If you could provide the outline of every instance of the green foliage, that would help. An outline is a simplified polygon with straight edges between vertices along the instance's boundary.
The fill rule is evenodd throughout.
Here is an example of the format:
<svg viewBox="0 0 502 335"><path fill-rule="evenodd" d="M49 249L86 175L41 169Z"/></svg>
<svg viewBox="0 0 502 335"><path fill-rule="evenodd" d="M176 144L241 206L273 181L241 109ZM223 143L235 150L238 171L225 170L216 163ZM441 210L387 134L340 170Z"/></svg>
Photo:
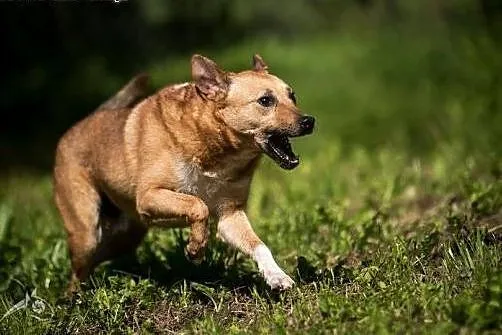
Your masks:
<svg viewBox="0 0 502 335"><path fill-rule="evenodd" d="M426 38L411 30L394 31L385 29L375 32L329 34L293 43L273 38L267 42L257 39L208 54L230 71L248 66L251 54L259 50L274 72L295 87L301 108L318 118L318 128L312 137L295 140L294 146L303 162L297 170L287 173L265 158L253 184L248 212L258 233L270 247L282 267L295 278L297 285L287 293L269 292L251 261L213 239L205 261L197 268L182 257L187 232L152 230L137 252L137 256L102 265L72 300L63 297L69 271L64 232L51 200L50 176L20 173L0 181L0 333L157 333L161 332L210 333L327 333L336 328L337 333L424 333L428 334L502 332L501 214L502 198L500 135L500 87L496 85L501 66L496 47L483 37L452 36L441 30ZM154 63L150 67L155 86L188 79L188 55Z"/></svg>

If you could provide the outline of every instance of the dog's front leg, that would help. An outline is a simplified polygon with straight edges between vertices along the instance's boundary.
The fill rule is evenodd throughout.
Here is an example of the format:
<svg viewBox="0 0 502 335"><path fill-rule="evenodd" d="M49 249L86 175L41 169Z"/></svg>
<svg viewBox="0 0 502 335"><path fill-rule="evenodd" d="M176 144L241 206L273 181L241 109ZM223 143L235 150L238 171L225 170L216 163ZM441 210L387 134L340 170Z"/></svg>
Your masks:
<svg viewBox="0 0 502 335"><path fill-rule="evenodd" d="M174 219L178 220L182 219L191 229L189 240L186 250L187 255L193 262L198 263L202 261L209 236L209 229L208 224L209 210L206 204L199 198L194 196L176 192L162 188L150 188L138 194L137 201L137 209L143 220L148 223L161 224L169 228L168 221Z"/></svg>
<svg viewBox="0 0 502 335"><path fill-rule="evenodd" d="M278 289L282 290L290 288L294 282L276 263L268 247L261 241L252 228L246 214L243 210L237 210L223 214L220 218L218 225L218 233L221 239L246 254L251 256L257 263L259 269L269 286L273 289Z"/></svg>

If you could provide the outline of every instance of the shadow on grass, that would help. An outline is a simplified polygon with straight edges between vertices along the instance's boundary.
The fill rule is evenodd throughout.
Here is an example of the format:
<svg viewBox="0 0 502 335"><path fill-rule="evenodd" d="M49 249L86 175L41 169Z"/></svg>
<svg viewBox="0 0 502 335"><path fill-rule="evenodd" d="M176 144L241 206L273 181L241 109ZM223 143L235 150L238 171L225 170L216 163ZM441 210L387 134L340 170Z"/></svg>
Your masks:
<svg viewBox="0 0 502 335"><path fill-rule="evenodd" d="M205 288L214 289L224 289L248 298L256 294L270 303L280 301L281 292L271 290L258 272L250 266L250 262L236 252L232 252L224 243L213 243L205 259L200 265L196 265L187 260L184 254L185 241L180 240L173 249L164 253L166 261L161 260L150 245L143 246L141 262L135 254L125 255L104 265L102 269L104 277L115 276L125 276L137 279L148 279L153 281L159 286L167 290L179 286L180 282L186 281L190 290L202 300L206 300L207 296L203 293ZM292 276L298 285L306 285L316 282L331 282L335 285L350 282L353 278L352 266L347 265L348 261L344 260L332 268L322 268L300 255L297 259L297 265Z"/></svg>
<svg viewBox="0 0 502 335"><path fill-rule="evenodd" d="M185 258L184 249L186 243L180 233L177 243L160 257L151 243L145 243L141 248L141 257L135 254L128 254L103 265L104 276L129 276L140 279L150 279L160 286L168 290L182 281L187 281L191 286L200 284L209 287L223 287L232 291L245 291L251 293L250 288L256 288L259 293L263 293L267 288L261 276L249 266L249 262L247 262L235 252L219 241L211 241L204 260L200 265L196 265Z"/></svg>

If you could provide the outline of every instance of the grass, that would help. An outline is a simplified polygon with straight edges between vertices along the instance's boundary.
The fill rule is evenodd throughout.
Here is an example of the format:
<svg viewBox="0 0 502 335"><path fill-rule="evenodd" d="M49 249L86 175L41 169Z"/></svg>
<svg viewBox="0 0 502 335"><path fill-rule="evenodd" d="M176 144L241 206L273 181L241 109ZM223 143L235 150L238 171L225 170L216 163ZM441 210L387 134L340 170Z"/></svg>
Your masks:
<svg viewBox="0 0 502 335"><path fill-rule="evenodd" d="M500 88L494 84L501 65L493 47L485 38L450 38L446 34L427 39L408 33L387 32L380 35L371 34L326 36L296 43L276 41L250 41L218 53L207 53L226 67L234 70L247 66L251 54L259 49L273 71L294 85L302 108L318 118L318 130L312 137L296 140L295 149L302 157L302 165L292 173L281 170L265 158L253 183L249 212L255 229L271 249L280 264L298 283L290 292L280 293L269 291L251 261L213 238L205 262L197 267L187 262L182 254L187 232L152 230L134 257L128 257L100 266L81 292L70 301L62 296L70 272L63 227L52 203L50 176L18 172L0 180L0 333L362 333L500 333L502 329L502 179L502 161L497 143L500 136ZM150 65L155 85L187 79L187 57Z"/></svg>

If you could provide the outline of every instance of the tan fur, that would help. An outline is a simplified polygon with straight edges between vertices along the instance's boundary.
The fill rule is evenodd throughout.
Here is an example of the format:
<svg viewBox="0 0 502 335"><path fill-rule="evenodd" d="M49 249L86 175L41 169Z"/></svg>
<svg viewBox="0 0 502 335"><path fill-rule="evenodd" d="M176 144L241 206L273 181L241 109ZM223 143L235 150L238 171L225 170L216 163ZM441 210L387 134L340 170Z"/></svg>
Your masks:
<svg viewBox="0 0 502 335"><path fill-rule="evenodd" d="M192 58L192 74L195 82L168 86L136 104L140 97L145 96L146 76L136 77L118 93L89 116L72 127L61 139L57 148L54 172L55 201L63 219L67 233L73 271L70 289L75 289L79 281L85 279L100 262L135 248L140 243L148 228L153 225L168 227L192 227L186 251L188 256L197 262L202 259L209 235L208 216L213 216L219 220L218 234L233 246L250 255L262 242L253 231L244 212L248 196L251 179L262 152L259 145L264 140L267 131L278 129L296 133L301 114L288 96L289 88L283 81L267 72L267 66L259 56L254 57L254 70L237 73L223 72L209 59L197 55ZM278 100L276 107L266 109L255 102L265 91L272 91ZM287 288L289 284L282 282L277 288Z"/></svg>

